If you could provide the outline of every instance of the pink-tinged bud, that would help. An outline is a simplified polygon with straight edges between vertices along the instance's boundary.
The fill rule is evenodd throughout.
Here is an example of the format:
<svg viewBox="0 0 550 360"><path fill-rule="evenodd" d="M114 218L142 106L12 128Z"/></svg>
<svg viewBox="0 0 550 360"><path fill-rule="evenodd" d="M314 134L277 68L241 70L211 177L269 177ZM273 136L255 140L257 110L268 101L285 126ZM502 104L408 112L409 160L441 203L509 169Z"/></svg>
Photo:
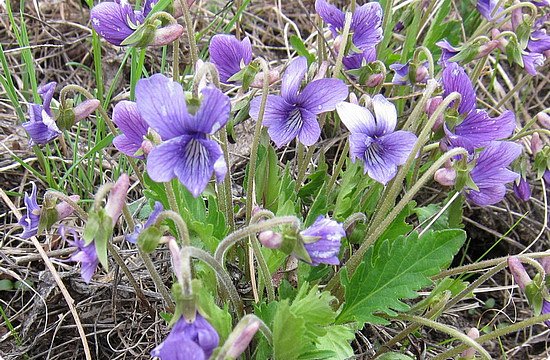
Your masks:
<svg viewBox="0 0 550 360"><path fill-rule="evenodd" d="M336 53L339 53L341 45L342 45L343 39L342 35L338 35L334 40L333 47Z"/></svg>
<svg viewBox="0 0 550 360"><path fill-rule="evenodd" d="M368 87L374 88L374 87L378 86L383 83L384 77L384 75L379 73L375 74L371 74L367 80L365 84Z"/></svg>
<svg viewBox="0 0 550 360"><path fill-rule="evenodd" d="M237 359L246 349L252 340L254 336L260 327L260 321L255 318L249 317L251 318L243 318L235 328L228 338L221 351L223 353L225 353L224 359Z"/></svg>
<svg viewBox="0 0 550 360"><path fill-rule="evenodd" d="M263 246L268 248L275 249L279 248L282 244L283 240L282 234L274 232L270 230L266 230L268 231L263 231L258 235L258 239Z"/></svg>
<svg viewBox="0 0 550 360"><path fill-rule="evenodd" d="M530 147L533 154L534 155L535 155L543 149L544 145L544 144L538 132L535 132L532 136L531 138Z"/></svg>
<svg viewBox="0 0 550 360"><path fill-rule="evenodd" d="M523 20L523 11L521 7L519 7L512 10L511 16L511 20L512 30L515 31L522 22Z"/></svg>
<svg viewBox="0 0 550 360"><path fill-rule="evenodd" d="M528 284L532 282L532 281L521 262L517 257L512 256L508 258L508 266L510 271L519 287L523 291Z"/></svg>
<svg viewBox="0 0 550 360"><path fill-rule="evenodd" d="M415 79L417 83L425 83L429 76L429 72L426 66L422 65L417 66Z"/></svg>
<svg viewBox="0 0 550 360"><path fill-rule="evenodd" d="M261 207L256 205L252 208L251 215L253 216L257 215L259 212L265 210Z"/></svg>
<svg viewBox="0 0 550 360"><path fill-rule="evenodd" d="M452 186L455 184L456 176L457 176L456 171L452 168L441 168L436 171L434 175L434 180L440 184L444 186Z"/></svg>
<svg viewBox="0 0 550 360"><path fill-rule="evenodd" d="M547 50L543 52L543 54L545 58L546 59L550 58L550 50Z"/></svg>
<svg viewBox="0 0 550 360"><path fill-rule="evenodd" d="M536 117L537 117L537 120L544 128L549 129L550 129L550 115L544 112L539 112Z"/></svg>
<svg viewBox="0 0 550 360"><path fill-rule="evenodd" d="M541 264L547 275L550 275L550 256L546 256L548 257L541 258L539 261Z"/></svg>
<svg viewBox="0 0 550 360"><path fill-rule="evenodd" d="M315 76L312 80L324 79L327 72L329 64L328 61L323 61L319 66L319 68Z"/></svg>
<svg viewBox="0 0 550 360"><path fill-rule="evenodd" d="M476 352L475 348L468 348L468 349L462 352L461 357L465 359L474 359L476 354ZM470 339L475 340L480 336L479 330L475 328L471 328L468 332L467 335Z"/></svg>
<svg viewBox="0 0 550 360"><path fill-rule="evenodd" d="M256 74L254 78L254 79L250 85L250 87L255 88L262 88L263 86L264 76L263 72L259 72L261 73ZM278 70L272 69L273 70L269 70L268 76L268 80L270 85L274 83L280 79L280 74Z"/></svg>
<svg viewBox="0 0 550 360"><path fill-rule="evenodd" d="M358 105L359 103L357 96L355 93L351 92L349 95L349 102L354 104Z"/></svg>
<svg viewBox="0 0 550 360"><path fill-rule="evenodd" d="M150 140L146 139L142 142L141 147L141 149L146 157L149 153L153 150L155 146L154 145Z"/></svg>
<svg viewBox="0 0 550 360"><path fill-rule="evenodd" d="M113 224L115 224L120 216L123 208L125 204L129 186L129 178L127 174L122 173L119 178L111 189L109 194L105 208L106 213L113 220Z"/></svg>
<svg viewBox="0 0 550 360"><path fill-rule="evenodd" d="M159 28L154 32L154 37L149 46L163 46L171 43L177 39L183 34L184 30L183 26L176 24L169 24L169 25Z"/></svg>
<svg viewBox="0 0 550 360"><path fill-rule="evenodd" d="M75 123L89 116L97 109L100 104L100 101L96 99L90 99L84 101L74 108L75 119Z"/></svg>
<svg viewBox="0 0 550 360"><path fill-rule="evenodd" d="M56 205L56 209L58 216L57 221L61 220L71 215L74 211L73 207L66 202L64 201ZM68 197L74 202L75 202L79 201L80 197L79 195L72 195Z"/></svg>
<svg viewBox="0 0 550 360"><path fill-rule="evenodd" d="M177 0L173 2L173 17L177 19L183 15L183 5L182 7L181 1L185 1L183 0ZM187 0L187 3L190 8L193 4L195 0Z"/></svg>
<svg viewBox="0 0 550 360"><path fill-rule="evenodd" d="M182 270L182 266L183 262L181 252L176 240L172 237L169 238L168 245L171 255L171 260L173 269L177 279L180 284L183 282Z"/></svg>
<svg viewBox="0 0 550 360"><path fill-rule="evenodd" d="M437 96L427 100L425 110L429 118L430 117L431 117L443 100L443 96ZM432 131L436 131L440 129L443 124L444 120L443 114L442 113L436 120L432 128Z"/></svg>
<svg viewBox="0 0 550 360"><path fill-rule="evenodd" d="M478 50L479 51L477 56L475 57L478 58L478 59L488 55L501 44L499 40L492 40L480 46Z"/></svg>

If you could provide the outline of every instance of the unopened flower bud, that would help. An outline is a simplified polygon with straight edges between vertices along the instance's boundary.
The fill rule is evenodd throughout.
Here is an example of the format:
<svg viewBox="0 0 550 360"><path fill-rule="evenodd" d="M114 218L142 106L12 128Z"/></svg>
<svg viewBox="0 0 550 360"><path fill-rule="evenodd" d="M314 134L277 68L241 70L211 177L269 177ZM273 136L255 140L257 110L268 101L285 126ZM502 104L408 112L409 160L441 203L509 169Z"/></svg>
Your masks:
<svg viewBox="0 0 550 360"><path fill-rule="evenodd" d="M350 103L358 105L359 103L357 96L355 93L351 92L349 95L349 101Z"/></svg>
<svg viewBox="0 0 550 360"><path fill-rule="evenodd" d="M75 123L89 116L97 109L100 104L100 101L96 99L89 99L84 101L74 108Z"/></svg>
<svg viewBox="0 0 550 360"><path fill-rule="evenodd" d="M252 316L248 315L241 320L229 336L222 348L220 352L224 359L237 359L246 349L259 329L260 325L260 321Z"/></svg>
<svg viewBox="0 0 550 360"><path fill-rule="evenodd" d="M546 256L546 257L540 259L539 261L544 269L547 276L550 275L550 256Z"/></svg>
<svg viewBox="0 0 550 360"><path fill-rule="evenodd" d="M322 61L314 78L312 79L315 80L320 79L324 79L326 75L329 65L328 61Z"/></svg>
<svg viewBox="0 0 550 360"><path fill-rule="evenodd" d="M342 44L343 40L343 39L342 35L338 35L334 40L333 46L336 53L338 53L340 52L340 48Z"/></svg>
<svg viewBox="0 0 550 360"><path fill-rule="evenodd" d="M533 154L534 155L535 155L543 149L544 145L542 140L538 132L535 132L532 136L531 138L530 147Z"/></svg>
<svg viewBox="0 0 550 360"><path fill-rule="evenodd" d="M262 72L255 74L254 79L250 85L250 87L255 88L263 88L264 76L263 72ZM270 69L268 75L268 80L270 85L274 83L280 79L280 75L279 71L275 69Z"/></svg>
<svg viewBox="0 0 550 360"><path fill-rule="evenodd" d="M422 64L417 67L416 72L415 79L417 83L425 83L429 76L429 72L427 67Z"/></svg>
<svg viewBox="0 0 550 360"><path fill-rule="evenodd" d="M378 74L371 74L367 80L365 84L367 87L371 87L372 88L378 86L382 83L384 79L384 75L380 73L376 73Z"/></svg>
<svg viewBox="0 0 550 360"><path fill-rule="evenodd" d="M476 354L476 352L475 348L468 348L468 349L462 352L461 357L465 359L474 359ZM470 339L475 340L479 338L480 334L477 328L472 328L468 331L467 335Z"/></svg>
<svg viewBox="0 0 550 360"><path fill-rule="evenodd" d="M436 171L434 175L434 180L440 184L444 186L452 186L455 184L456 176L457 176L456 171L452 168L441 168Z"/></svg>
<svg viewBox="0 0 550 360"><path fill-rule="evenodd" d="M119 178L111 189L109 194L105 208L106 213L112 220L114 225L117 221L122 212L122 210L125 204L129 186L129 178L127 174L122 173Z"/></svg>
<svg viewBox="0 0 550 360"><path fill-rule="evenodd" d="M516 197L520 200L524 201L528 201L530 199L531 195L531 189L529 184L525 178L521 177L520 177L518 181L514 182L513 187L514 193Z"/></svg>
<svg viewBox="0 0 550 360"><path fill-rule="evenodd" d="M58 221L68 217L68 216L72 215L74 211L73 207L63 200L62 202L56 205L56 209L58 216ZM80 200L80 196L78 195L72 195L68 197L74 202L76 202Z"/></svg>
<svg viewBox="0 0 550 360"><path fill-rule="evenodd" d="M142 142L141 147L141 149L143 153L143 154L147 156L154 148L155 147L153 143L150 140L146 139Z"/></svg>
<svg viewBox="0 0 550 360"><path fill-rule="evenodd" d="M425 110L429 118L430 117L431 117L443 100L443 96L438 96L431 98L429 98L426 104ZM444 120L443 114L436 119L432 128L432 131L436 131L440 129L443 124Z"/></svg>
<svg viewBox="0 0 550 360"><path fill-rule="evenodd" d="M258 239L263 246L268 248L275 249L279 248L283 242L283 238L281 234L279 233L274 232L270 230L266 230L268 231L263 231L258 235Z"/></svg>
<svg viewBox="0 0 550 360"><path fill-rule="evenodd" d="M539 112L536 117L540 125L547 129L550 129L550 115L544 112Z"/></svg>
<svg viewBox="0 0 550 360"><path fill-rule="evenodd" d="M166 26L157 29L154 33L153 39L149 45L154 46L163 46L171 43L177 39L183 34L184 30L183 26L176 23L174 24L170 24Z"/></svg>
<svg viewBox="0 0 550 360"><path fill-rule="evenodd" d="M501 44L499 40L490 40L490 41L480 46L478 50L478 54L475 58L481 58L488 55Z"/></svg>
<svg viewBox="0 0 550 360"><path fill-rule="evenodd" d="M510 271L521 290L525 290L526 286L532 281L521 262L517 257L512 256L508 258L508 266Z"/></svg>

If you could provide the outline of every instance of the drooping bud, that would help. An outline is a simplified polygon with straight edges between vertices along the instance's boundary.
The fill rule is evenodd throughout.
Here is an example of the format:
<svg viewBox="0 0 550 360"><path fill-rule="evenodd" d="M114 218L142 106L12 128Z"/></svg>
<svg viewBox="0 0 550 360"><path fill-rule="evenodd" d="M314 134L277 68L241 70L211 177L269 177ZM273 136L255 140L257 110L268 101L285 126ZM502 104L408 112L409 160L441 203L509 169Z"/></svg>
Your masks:
<svg viewBox="0 0 550 360"><path fill-rule="evenodd" d="M520 289L524 291L527 285L529 285L532 281L521 262L517 257L512 256L508 258L508 265L509 269Z"/></svg>
<svg viewBox="0 0 550 360"><path fill-rule="evenodd" d="M263 72L260 72L255 75L253 80L250 84L250 87L255 88L263 88L264 76ZM270 69L268 75L268 80L270 85L274 83L280 79L280 73L278 70L274 69Z"/></svg>
<svg viewBox="0 0 550 360"><path fill-rule="evenodd" d="M426 110L428 117L431 117L435 112L438 106L442 103L444 97L440 96L436 96L427 100L425 111ZM436 120L432 128L432 131L436 131L440 129L444 122L444 117L442 113Z"/></svg>
<svg viewBox="0 0 550 360"><path fill-rule="evenodd" d="M468 348L468 349L462 352L461 357L465 359L475 359L476 352L475 348ZM479 338L480 334L477 328L472 328L468 331L467 335L470 339L475 340Z"/></svg>
<svg viewBox="0 0 550 360"><path fill-rule="evenodd" d="M365 83L366 86L369 87L373 88L382 84L384 79L384 75L380 73L375 73L377 74L372 74L370 75Z"/></svg>
<svg viewBox="0 0 550 360"><path fill-rule="evenodd" d="M455 183L457 174L455 170L452 168L441 168L436 171L434 175L434 180L440 184L444 186L453 186Z"/></svg>
<svg viewBox="0 0 550 360"><path fill-rule="evenodd" d="M544 144L538 132L535 132L532 136L531 138L530 147L533 154L534 155L535 155L541 151L543 149L544 145Z"/></svg>
<svg viewBox="0 0 550 360"><path fill-rule="evenodd" d="M274 232L270 230L266 230L268 231L263 231L258 235L258 239L263 246L268 248L275 249L280 248L283 242L283 238L281 234L279 233Z"/></svg>
<svg viewBox="0 0 550 360"><path fill-rule="evenodd" d="M224 344L217 358L230 359L237 359L246 349L259 329L260 325L260 321L255 316L247 315L238 323Z"/></svg>
<svg viewBox="0 0 550 360"><path fill-rule="evenodd" d="M73 207L63 200L62 202L56 205L56 210L58 214L58 221L67 218L67 217L72 215L74 211ZM80 195L72 195L68 197L74 202L78 202L80 199Z"/></svg>
<svg viewBox="0 0 550 360"><path fill-rule="evenodd" d="M89 116L99 107L100 103L100 101L96 99L90 99L84 101L74 108L75 123Z"/></svg>
<svg viewBox="0 0 550 360"><path fill-rule="evenodd" d="M481 58L488 55L501 44L499 40L491 40L486 43L480 46L478 50L478 54L477 54L476 58Z"/></svg>
<svg viewBox="0 0 550 360"><path fill-rule="evenodd" d="M150 140L146 139L142 142L140 150L142 151L145 156L149 155L149 153L153 150L155 146L154 145Z"/></svg>
<svg viewBox="0 0 550 360"><path fill-rule="evenodd" d="M111 189L109 194L105 208L105 213L113 220L113 225L116 223L122 212L122 210L125 204L129 186L129 178L127 174L122 173L119 178Z"/></svg>
<svg viewBox="0 0 550 360"><path fill-rule="evenodd" d="M182 263L183 265L182 255L179 247L176 240L172 237L168 242L168 246L171 254L171 260L173 269L177 279L180 284L183 282L182 273Z"/></svg>
<svg viewBox="0 0 550 360"><path fill-rule="evenodd" d="M429 77L429 72L427 66L424 64L420 64L416 69L415 79L417 83L424 83Z"/></svg>
<svg viewBox="0 0 550 360"><path fill-rule="evenodd" d="M550 129L550 115L544 112L539 112L536 117L537 117L537 121L538 121L540 125L547 129Z"/></svg>
<svg viewBox="0 0 550 360"><path fill-rule="evenodd" d="M69 99L64 102L62 102L58 110L58 114L55 120L57 125L59 129L64 130L68 130L74 125L76 116L75 117L75 112L73 106L73 99Z"/></svg>
<svg viewBox="0 0 550 360"><path fill-rule="evenodd" d="M179 38L183 34L184 30L183 26L176 23L174 24L170 24L166 26L156 29L152 41L148 44L151 46L162 46L167 45L173 42Z"/></svg>

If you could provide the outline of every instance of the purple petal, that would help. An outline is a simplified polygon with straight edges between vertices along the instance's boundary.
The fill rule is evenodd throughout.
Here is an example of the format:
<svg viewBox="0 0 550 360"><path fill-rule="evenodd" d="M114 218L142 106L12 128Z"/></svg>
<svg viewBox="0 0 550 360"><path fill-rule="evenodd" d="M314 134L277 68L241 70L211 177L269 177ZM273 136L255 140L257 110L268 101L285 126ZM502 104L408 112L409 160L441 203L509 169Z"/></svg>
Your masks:
<svg viewBox="0 0 550 360"><path fill-rule="evenodd" d="M294 106L286 102L282 97L274 95L268 95L267 98L266 105L263 118L263 125L267 127L277 123L284 122L290 113L294 108ZM251 101L249 114L252 119L258 120L260 108L261 101L261 97L256 97Z"/></svg>
<svg viewBox="0 0 550 360"><path fill-rule="evenodd" d="M298 102L299 106L306 109L314 114L319 114L325 112L334 110L337 104L346 99L348 95L348 88L342 80L336 79L321 79L310 82L298 97Z"/></svg>
<svg viewBox="0 0 550 360"><path fill-rule="evenodd" d="M514 192L517 198L523 201L527 201L530 199L531 195L531 189L529 184L525 178L524 177L520 177L519 182L518 184L518 181L514 182L513 187Z"/></svg>
<svg viewBox="0 0 550 360"><path fill-rule="evenodd" d="M208 86L202 90L203 99L197 113L192 117L188 127L192 132L196 132L208 134L213 134L225 125L229 118L230 112L230 102L229 97L213 86Z"/></svg>
<svg viewBox="0 0 550 360"><path fill-rule="evenodd" d="M443 40L436 42L436 45L441 48L442 52L440 58L438 62L441 65L445 66L450 58L451 58L455 55L458 54L459 50L454 47L446 40Z"/></svg>
<svg viewBox="0 0 550 360"><path fill-rule="evenodd" d="M406 64L402 64L396 63L389 66L389 68L395 72L395 74L392 80L392 83L400 85L406 85L409 81L408 75L410 66L408 61Z"/></svg>
<svg viewBox="0 0 550 360"><path fill-rule="evenodd" d="M337 30L344 28L345 17L344 13L333 5L328 4L325 0L316 0L315 5L315 9L318 14L326 23L330 25L331 30L334 36L338 35L337 34Z"/></svg>
<svg viewBox="0 0 550 360"><path fill-rule="evenodd" d="M491 21L495 20L499 21L500 20L498 15L503 11L503 8L499 6L497 10L496 11L494 16L491 16L498 3L498 0L478 0L477 4L477 8L481 15L485 17L487 20Z"/></svg>
<svg viewBox="0 0 550 360"><path fill-rule="evenodd" d="M32 147L37 144L45 144L53 140L61 133L56 124L54 119L49 116L41 105L33 104L29 110L30 119L31 120L22 124L23 128L28 132L30 139L29 143Z"/></svg>
<svg viewBox="0 0 550 360"><path fill-rule="evenodd" d="M32 187L31 194L25 193L24 197L24 201L26 209L25 215L22 216L18 222L19 225L23 227L23 232L19 236L24 239L27 239L37 234L40 218L40 208L37 202L37 190L36 185L32 182Z"/></svg>
<svg viewBox="0 0 550 360"><path fill-rule="evenodd" d="M372 105L374 110L376 121L376 135L380 136L386 134L393 132L396 126L397 122L397 112L394 104L390 102L382 95L378 94L373 97L372 101Z"/></svg>
<svg viewBox="0 0 550 360"><path fill-rule="evenodd" d="M120 101L115 107L113 111L113 121L121 130L123 134L116 137L113 141L113 143L118 150L132 157L136 157L135 154L141 147L142 142L148 131L148 125L142 117L138 110L138 106L135 102L125 101ZM138 157L143 159L143 156Z"/></svg>
<svg viewBox="0 0 550 360"><path fill-rule="evenodd" d="M537 68L542 66L544 65L545 57L541 54L536 53L532 52L527 52L529 53L524 53L523 52L522 57L524 64L524 68L530 75L535 76L537 75Z"/></svg>
<svg viewBox="0 0 550 360"><path fill-rule="evenodd" d="M505 197L506 189L505 185L501 184L496 184L496 185L479 188L480 191L470 190L466 192L466 198L470 201L480 206L485 206L495 204L501 201Z"/></svg>
<svg viewBox="0 0 550 360"><path fill-rule="evenodd" d="M388 163L392 163L396 165L403 165L409 156L417 140L416 134L406 131L396 131L396 132L383 136L378 139L378 145L380 146L383 158Z"/></svg>
<svg viewBox="0 0 550 360"><path fill-rule="evenodd" d="M316 143L320 137L321 131L320 126L317 120L317 116L309 111L305 109L300 109L303 124L298 134L298 139L302 144L306 146L310 146Z"/></svg>
<svg viewBox="0 0 550 360"><path fill-rule="evenodd" d="M342 122L352 134L357 133L362 133L373 137L376 132L376 123L374 118L369 110L358 105L346 102L341 102L336 106L336 110Z"/></svg>
<svg viewBox="0 0 550 360"><path fill-rule="evenodd" d="M311 265L316 266L322 263L332 265L338 265L339 263L338 255L341 247L341 238L347 235L346 234L342 224L320 215L311 226L300 232L301 236L308 238L318 238L318 240L314 242L306 242L304 246L310 257L312 262Z"/></svg>
<svg viewBox="0 0 550 360"><path fill-rule="evenodd" d="M368 48L372 48L382 40L382 8L378 2L371 2L358 7L356 9L352 15L352 20L350 29L353 31L352 41L355 46L361 49Z"/></svg>
<svg viewBox="0 0 550 360"><path fill-rule="evenodd" d="M298 93L301 83L307 71L307 61L305 57L298 57L289 64L283 75L281 87L281 95L286 101L290 103L294 103L297 101Z"/></svg>
<svg viewBox="0 0 550 360"><path fill-rule="evenodd" d="M273 119L273 121L267 124L264 120L264 125L268 127L268 133L270 137L275 143L277 147L281 147L289 143L300 134L303 124L303 120L300 108L294 108L286 117L277 119Z"/></svg>
<svg viewBox="0 0 550 360"><path fill-rule="evenodd" d="M175 171L176 167L181 166L183 149L186 144L193 138L188 135L183 135L164 142L154 148L149 154L147 158L147 171L152 180L156 182L167 182L176 177Z"/></svg>
<svg viewBox="0 0 550 360"><path fill-rule="evenodd" d="M57 84L56 82L51 82L41 86L37 89L37 93L42 97L43 101L43 107L47 114L51 117L53 117L50 107L51 103Z"/></svg>
<svg viewBox="0 0 550 360"><path fill-rule="evenodd" d="M543 300L541 315L544 315L550 313L550 302L546 301L548 300ZM544 322L547 327L550 327L550 320L547 320ZM545 4L548 5L550 5L550 3ZM534 1L533 3L535 3ZM541 6L540 4L539 6Z"/></svg>
<svg viewBox="0 0 550 360"><path fill-rule="evenodd" d="M444 97L448 96L451 92L458 92L461 96L461 100L458 108L459 114L467 114L475 108L476 98L472 83L462 67L453 62L448 64L443 71L442 79L444 90Z"/></svg>
<svg viewBox="0 0 550 360"><path fill-rule="evenodd" d="M145 17L150 13L154 6L158 1L159 0L144 0L142 7L143 15Z"/></svg>
<svg viewBox="0 0 550 360"><path fill-rule="evenodd" d="M149 78L139 80L136 86L136 100L139 112L150 127L159 133L163 140L167 140L188 133L187 125L189 121L184 93L181 84L174 81L161 74L155 74Z"/></svg>
<svg viewBox="0 0 550 360"><path fill-rule="evenodd" d="M133 18L133 11L126 6L122 6L114 2L103 2L92 8L90 15L91 23L96 32L103 37L109 42L120 47L121 42L133 33L135 31L128 25L128 19Z"/></svg>
<svg viewBox="0 0 550 360"><path fill-rule="evenodd" d="M545 51L550 50L550 36L546 34L546 30L542 28L541 30L533 31L528 42L527 49L531 52L541 54Z"/></svg>
<svg viewBox="0 0 550 360"><path fill-rule="evenodd" d="M473 147L477 148L486 145L489 141L504 139L511 136L516 126L515 117L514 113L511 111L505 111L501 116L494 118L490 118L485 111L476 109L468 114L462 123L455 127L455 134L466 138L471 142Z"/></svg>
<svg viewBox="0 0 550 360"><path fill-rule="evenodd" d="M384 150L377 139L374 139L362 134L353 134L354 136L350 138L350 152L353 157L360 158L364 163L364 172L368 174L373 179L385 185L389 181L394 177L397 172L397 165L384 159ZM361 153L359 152L363 149L365 150ZM360 141L364 141L361 145Z"/></svg>
<svg viewBox="0 0 550 360"><path fill-rule="evenodd" d="M190 340L183 338L172 338L168 337L164 342L152 350L151 356L160 358L162 360L166 359L169 360L205 360L206 357L201 347L196 343Z"/></svg>
<svg viewBox="0 0 550 360"><path fill-rule="evenodd" d="M361 52L346 56L343 59L343 64L347 70L359 69L360 68L367 64L376 60L376 49L373 47L365 49Z"/></svg>
<svg viewBox="0 0 550 360"><path fill-rule="evenodd" d="M215 65L219 72L221 82L227 83L229 78L238 73L241 69L241 64L248 65L252 59L252 50L250 41L247 37L240 42L234 35L218 34L213 36L209 48L211 62Z"/></svg>

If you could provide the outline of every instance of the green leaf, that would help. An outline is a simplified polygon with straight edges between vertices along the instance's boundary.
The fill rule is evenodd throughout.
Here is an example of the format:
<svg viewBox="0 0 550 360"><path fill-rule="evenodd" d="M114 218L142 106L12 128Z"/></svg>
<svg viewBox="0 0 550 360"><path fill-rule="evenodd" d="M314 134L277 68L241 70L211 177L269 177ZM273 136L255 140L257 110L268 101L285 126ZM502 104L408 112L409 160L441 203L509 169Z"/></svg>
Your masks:
<svg viewBox="0 0 550 360"><path fill-rule="evenodd" d="M200 281L195 279L193 282L193 291L197 298L197 304L201 313L205 318L217 331L220 337L220 345L224 342L232 331L232 317L226 302L223 309L217 306L214 298L202 284Z"/></svg>
<svg viewBox="0 0 550 360"><path fill-rule="evenodd" d="M389 352L391 353L387 353L383 354L379 357L377 358L380 360L412 360L414 359L410 357L403 354L398 353L394 352Z"/></svg>
<svg viewBox="0 0 550 360"><path fill-rule="evenodd" d="M408 237L402 236L392 240L379 241L367 252L363 261L350 279L345 270L342 276L342 282L345 287L345 304L337 319L337 323L356 321L360 323L388 324L387 320L374 314L378 312L383 312L391 316L397 315L396 311L407 311L410 306L399 300L416 298L418 290L432 283L429 277L437 274L440 270L449 265L453 257L465 241L465 232L461 230L446 230L442 231L430 232L419 238L416 232L411 233Z"/></svg>
<svg viewBox="0 0 550 360"><path fill-rule="evenodd" d="M105 269L108 270L107 243L111 239L113 228L113 220L107 214L104 209L100 209L99 211L91 210L83 232L83 239L85 240L85 244L88 245L93 241L96 248L97 255L100 262Z"/></svg>
<svg viewBox="0 0 550 360"><path fill-rule="evenodd" d="M290 307L287 300L280 302L274 318L273 331L273 342L274 358L277 360L290 360L297 359L300 355L309 351L315 350L314 344L303 335L306 333L306 324L305 319L295 315L290 311Z"/></svg>
<svg viewBox="0 0 550 360"><path fill-rule="evenodd" d="M302 39L295 35L290 36L290 43L292 46L300 56L302 56L306 57L308 65L309 65L315 61L315 56L308 51Z"/></svg>
<svg viewBox="0 0 550 360"><path fill-rule="evenodd" d="M330 305L335 298L328 292L318 293L318 289L317 286L312 287L310 291L306 293L308 284L304 283L292 303L291 307L291 311L295 314L307 319L306 327L308 332L312 334L312 337L324 336L326 332L324 326L328 325L334 321L335 314Z"/></svg>
<svg viewBox="0 0 550 360"><path fill-rule="evenodd" d="M515 37L510 37L509 42L506 46L505 51L506 49L506 54L510 63L516 63L520 66L522 67L524 66L522 54L522 50L519 43L518 42Z"/></svg>
<svg viewBox="0 0 550 360"><path fill-rule="evenodd" d="M352 358L354 354L354 351L350 344L355 337L355 332L347 326L343 325L334 325L326 328L326 334L318 339L317 349L322 350L328 350L334 353L333 359L345 359Z"/></svg>

